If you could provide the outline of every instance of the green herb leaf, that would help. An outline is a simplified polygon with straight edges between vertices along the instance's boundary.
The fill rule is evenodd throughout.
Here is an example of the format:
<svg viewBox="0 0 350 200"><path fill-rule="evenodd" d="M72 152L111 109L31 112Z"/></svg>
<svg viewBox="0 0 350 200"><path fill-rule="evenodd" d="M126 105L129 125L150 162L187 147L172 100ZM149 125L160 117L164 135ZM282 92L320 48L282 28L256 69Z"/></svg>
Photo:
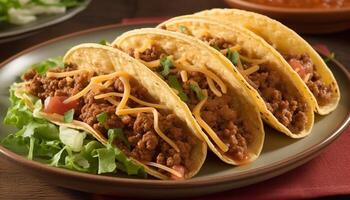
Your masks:
<svg viewBox="0 0 350 200"><path fill-rule="evenodd" d="M108 117L108 114L106 112L102 112L100 113L95 117L97 117L97 121L101 123L105 123Z"/></svg>
<svg viewBox="0 0 350 200"><path fill-rule="evenodd" d="M173 62L172 62L170 57L169 56L167 57L162 57L160 60L160 64L163 68L163 71L159 73L163 74L161 75L165 77L166 76L170 73L170 69L173 65Z"/></svg>
<svg viewBox="0 0 350 200"><path fill-rule="evenodd" d="M186 26L180 25L179 28L180 32L185 34L189 34L187 33L189 32L187 27Z"/></svg>
<svg viewBox="0 0 350 200"><path fill-rule="evenodd" d="M73 121L74 115L74 109L71 109L67 111L64 113L64 122L67 123L71 123Z"/></svg>
<svg viewBox="0 0 350 200"><path fill-rule="evenodd" d="M168 82L170 86L171 87L177 90L178 91L178 95L183 102L184 100L184 102L188 101L188 96L183 91L183 89L176 76L174 75L169 75L168 78Z"/></svg>
<svg viewBox="0 0 350 200"><path fill-rule="evenodd" d="M118 139L122 141L128 148L129 150L131 147L129 141L127 140L124 134L122 129L118 128L114 129L109 129L108 131L108 135L111 145L114 139Z"/></svg>
<svg viewBox="0 0 350 200"><path fill-rule="evenodd" d="M60 57L52 58L48 59L39 63L33 65L30 67L37 71L40 75L44 75L48 70L55 67L59 67L63 68L64 66L63 60L62 56L58 56Z"/></svg>
<svg viewBox="0 0 350 200"><path fill-rule="evenodd" d="M197 97L200 101L204 99L206 97L205 94L204 94L199 86L195 84L190 84L190 86L191 90L195 92Z"/></svg>
<svg viewBox="0 0 350 200"><path fill-rule="evenodd" d="M335 59L335 54L333 51L331 54L323 59L325 63L327 63L332 60Z"/></svg>
<svg viewBox="0 0 350 200"><path fill-rule="evenodd" d="M237 51L233 51L233 53L229 48L226 55L226 57L235 65L237 65L239 57L239 53Z"/></svg>
<svg viewBox="0 0 350 200"><path fill-rule="evenodd" d="M109 43L106 39L102 39L99 43L99 44L104 45L108 45Z"/></svg>

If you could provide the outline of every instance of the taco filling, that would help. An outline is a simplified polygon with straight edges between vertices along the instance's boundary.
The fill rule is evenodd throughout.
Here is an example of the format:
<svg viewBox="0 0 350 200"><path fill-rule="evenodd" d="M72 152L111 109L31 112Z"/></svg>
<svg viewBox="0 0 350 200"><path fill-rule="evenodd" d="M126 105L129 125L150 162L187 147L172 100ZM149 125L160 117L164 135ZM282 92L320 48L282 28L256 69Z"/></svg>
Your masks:
<svg viewBox="0 0 350 200"><path fill-rule="evenodd" d="M180 57L167 53L159 46L154 44L142 51L134 49L128 49L128 53L154 71L165 80L174 91L189 107L198 123L213 143L217 146L219 151L228 157L239 162L243 162L249 158L248 146L252 143L254 138L248 128L249 126L243 121L237 101L234 97L228 94L226 84L215 74L204 66L200 67L190 61L182 56Z"/></svg>
<svg viewBox="0 0 350 200"><path fill-rule="evenodd" d="M107 138L108 133L112 131L117 132L119 136L112 142L128 156L133 158L148 166L156 168L158 171L176 179L181 178L191 169L192 163L190 156L195 142L193 136L189 134L188 128L182 120L174 114L168 111L164 105L159 104L149 95L147 90L125 72L117 72L107 75L103 75L97 76L94 72L84 69L77 69L77 66L69 65L65 68L55 68L51 69L44 75L40 75L34 70L30 70L23 75L24 84L28 93L40 98L45 104L44 113L56 113L61 115L65 115L73 110L73 120L81 121L91 126L95 130Z"/></svg>
<svg viewBox="0 0 350 200"><path fill-rule="evenodd" d="M332 85L328 85L322 80L320 75L318 73L315 68L315 66L310 58L307 54L304 54L300 55L284 55L285 58L292 68L296 71L306 84L317 100L317 101L320 106L326 105L330 103L332 99L333 90Z"/></svg>
<svg viewBox="0 0 350 200"><path fill-rule="evenodd" d="M205 35L199 38L218 50L228 58L238 69L251 86L255 88L263 98L268 109L278 120L281 123L285 126L292 132L299 132L305 129L307 123L306 108L306 103L299 98L296 91L284 84L282 84L282 77L278 71L268 66L268 63L264 61L266 60L253 58L246 53L240 46L224 39L207 35Z"/></svg>

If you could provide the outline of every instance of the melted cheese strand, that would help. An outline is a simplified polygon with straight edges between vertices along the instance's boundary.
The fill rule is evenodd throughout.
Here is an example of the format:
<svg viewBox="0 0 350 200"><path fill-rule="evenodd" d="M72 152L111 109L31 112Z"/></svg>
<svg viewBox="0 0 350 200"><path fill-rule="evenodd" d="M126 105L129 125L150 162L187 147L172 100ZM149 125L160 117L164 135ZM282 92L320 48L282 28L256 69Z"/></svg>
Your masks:
<svg viewBox="0 0 350 200"><path fill-rule="evenodd" d="M83 72L90 72L92 71L85 68L84 69L80 69L71 71L63 72L50 72L50 71L46 73L46 76L49 77L61 78L66 77L77 75Z"/></svg>
<svg viewBox="0 0 350 200"><path fill-rule="evenodd" d="M146 162L148 163L143 163L146 165L158 168L168 172L178 177L182 177L181 178L183 177L182 174L175 170L164 165L158 163L152 162Z"/></svg>
<svg viewBox="0 0 350 200"><path fill-rule="evenodd" d="M207 77L206 78L210 89L216 96L221 97L222 95L222 94L216 87L212 79L211 79Z"/></svg>
<svg viewBox="0 0 350 200"><path fill-rule="evenodd" d="M173 88L171 88L173 92L177 95L179 94L179 91L177 89Z"/></svg>
<svg viewBox="0 0 350 200"><path fill-rule="evenodd" d="M244 68L241 61L240 57L239 55L237 62L237 66L238 70L243 71L244 71Z"/></svg>
<svg viewBox="0 0 350 200"><path fill-rule="evenodd" d="M109 80L105 82L102 86L106 88L107 88L114 82L111 80Z"/></svg>
<svg viewBox="0 0 350 200"><path fill-rule="evenodd" d="M193 114L198 123L207 133L210 137L221 150L221 151L226 152L228 151L228 147L217 135L203 119L201 118L200 113L201 109L207 100L207 94L204 99L197 104L193 110Z"/></svg>
<svg viewBox="0 0 350 200"><path fill-rule="evenodd" d="M239 51L241 48L241 46L237 44L237 45L232 46L232 47L220 50L221 53L225 55L226 55L229 49L232 51Z"/></svg>
<svg viewBox="0 0 350 200"><path fill-rule="evenodd" d="M111 98L107 95L102 96L102 97L107 97L107 101L111 102L113 105L117 105L116 112L117 115L125 115L138 113L143 112L149 112L153 113L154 119L154 128L158 135L173 148L178 152L181 152L177 145L160 130L158 122L159 121L159 117L158 113L156 109L152 107L136 108L131 109L131 108L124 109L130 96L130 89L131 91L129 80L129 75L125 72L116 72L107 75L103 75L91 78L90 83L83 90L76 94L66 99L63 103L67 103L78 99L87 93L92 89L105 86L98 84L104 81L108 81L104 84L110 86L108 85L112 84L111 80L117 76L119 76L119 79L123 82L124 88L124 94L116 93L116 96L121 96L122 98L120 102L118 102ZM138 99L135 97L130 98L140 104L144 104L154 106L155 104L148 103ZM156 105L157 107L161 106L162 108L166 108L161 105ZM68 74L63 74L66 75Z"/></svg>
<svg viewBox="0 0 350 200"><path fill-rule="evenodd" d="M130 95L129 98L135 102L141 105L151 107L162 109L167 109L167 107L165 105L149 103L139 99L134 96ZM99 99L113 96L122 97L123 97L123 93L112 92L108 92L110 93L101 94L94 97L95 99Z"/></svg>
<svg viewBox="0 0 350 200"><path fill-rule="evenodd" d="M227 91L227 88L225 84L223 82L217 75L205 68L195 67L194 67L189 63L186 61L182 61L187 63L183 64L178 62L174 62L176 68L181 69L179 70L193 71L202 73L213 80L220 86L222 93L224 93L224 95Z"/></svg>
<svg viewBox="0 0 350 200"><path fill-rule="evenodd" d="M119 79L121 80L124 86L124 92L121 100L119 104L116 109L116 114L117 114L119 110L123 109L126 105L129 97L130 95L130 89L131 91L129 80L124 77L120 77Z"/></svg>
<svg viewBox="0 0 350 200"><path fill-rule="evenodd" d="M160 66L161 65L160 63L160 59L155 60L151 61L148 61L148 62L141 59L136 59L145 65L149 68L156 68Z"/></svg>
<svg viewBox="0 0 350 200"><path fill-rule="evenodd" d="M183 70L181 70L180 75L183 82L186 82L188 79L187 71Z"/></svg>
<svg viewBox="0 0 350 200"><path fill-rule="evenodd" d="M110 103L115 106L117 106L121 103L118 101L117 101L114 99L110 97L106 97L106 100Z"/></svg>
<svg viewBox="0 0 350 200"><path fill-rule="evenodd" d="M259 65L255 65L251 67L250 67L242 72L245 76L249 76L251 74L259 70L260 66L259 68Z"/></svg>
<svg viewBox="0 0 350 200"><path fill-rule="evenodd" d="M303 79L303 80L306 84L309 80L311 76L311 73L310 73L306 74L306 75Z"/></svg>
<svg viewBox="0 0 350 200"><path fill-rule="evenodd" d="M91 88L98 83L108 80L112 79L117 76L123 77L127 77L129 76L126 72L120 71L119 72L115 72L107 75L102 75L95 77L91 78L90 83L82 90L78 93L70 97L63 101L65 104L73 101L78 99L83 96L90 91Z"/></svg>
<svg viewBox="0 0 350 200"><path fill-rule="evenodd" d="M159 127L158 120L159 122L159 117L158 113L156 109L151 107L142 107L140 108L135 108L127 109L117 110L116 114L119 115L124 115L144 112L148 112L153 113L154 119L154 128L158 135L165 141L173 148L178 152L180 152L180 150L177 145L162 132Z"/></svg>

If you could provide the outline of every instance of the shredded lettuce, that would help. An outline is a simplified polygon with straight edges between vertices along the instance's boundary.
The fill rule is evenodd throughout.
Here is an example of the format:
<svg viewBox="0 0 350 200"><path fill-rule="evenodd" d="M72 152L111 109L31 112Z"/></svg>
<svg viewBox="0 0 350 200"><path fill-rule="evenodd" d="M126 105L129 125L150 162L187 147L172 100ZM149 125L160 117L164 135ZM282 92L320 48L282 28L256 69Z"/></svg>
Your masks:
<svg viewBox="0 0 350 200"><path fill-rule="evenodd" d="M55 67L59 67L63 68L64 66L63 60L62 56L58 56L58 57L48 59L39 63L32 65L31 68L32 68L36 71L41 75L43 75L50 69Z"/></svg>
<svg viewBox="0 0 350 200"><path fill-rule="evenodd" d="M80 152L83 146L83 142L86 136L86 134L85 132L81 132L77 130L69 128L64 126L60 126L59 129L59 137L60 141L71 149L75 152Z"/></svg>
<svg viewBox="0 0 350 200"><path fill-rule="evenodd" d="M10 89L10 100L11 104L4 119L5 124L16 126L19 130L10 134L1 140L0 144L10 150L18 154L25 156L29 159L35 160L52 166L59 167L82 172L98 174L105 173L118 173L118 171L124 172L130 175L138 175L145 176L144 168L129 158L113 144L113 141L121 137L120 131L111 131L107 145L103 145L91 136L73 129L61 128L44 119L36 117L26 105L23 100L15 96L15 83ZM36 111L42 107L41 100L32 98Z"/></svg>
<svg viewBox="0 0 350 200"><path fill-rule="evenodd" d="M71 123L73 121L74 115L75 110L73 109L72 109L68 110L68 111L64 113L64 122L67 123Z"/></svg>

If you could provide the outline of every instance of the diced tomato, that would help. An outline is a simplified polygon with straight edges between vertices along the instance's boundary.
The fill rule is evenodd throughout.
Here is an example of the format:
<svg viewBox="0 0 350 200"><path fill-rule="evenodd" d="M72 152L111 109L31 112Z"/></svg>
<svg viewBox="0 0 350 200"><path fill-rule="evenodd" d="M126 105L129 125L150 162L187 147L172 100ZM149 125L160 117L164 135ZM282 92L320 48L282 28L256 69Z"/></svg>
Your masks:
<svg viewBox="0 0 350 200"><path fill-rule="evenodd" d="M288 61L288 62L294 70L298 73L301 78L304 78L307 72L305 68L300 62L299 60L293 58Z"/></svg>
<svg viewBox="0 0 350 200"><path fill-rule="evenodd" d="M172 174L171 179L174 180L184 180L185 171L185 167L181 165L175 165L171 168L173 169L180 173L181 175L181 177L179 177L175 175Z"/></svg>
<svg viewBox="0 0 350 200"><path fill-rule="evenodd" d="M78 101L73 101L66 104L67 103L63 103L64 100L68 98L67 97L61 96L56 96L52 97L49 97L45 99L44 104L44 112L49 113L56 113L62 115L64 115L64 113L71 109L75 109L78 105Z"/></svg>

